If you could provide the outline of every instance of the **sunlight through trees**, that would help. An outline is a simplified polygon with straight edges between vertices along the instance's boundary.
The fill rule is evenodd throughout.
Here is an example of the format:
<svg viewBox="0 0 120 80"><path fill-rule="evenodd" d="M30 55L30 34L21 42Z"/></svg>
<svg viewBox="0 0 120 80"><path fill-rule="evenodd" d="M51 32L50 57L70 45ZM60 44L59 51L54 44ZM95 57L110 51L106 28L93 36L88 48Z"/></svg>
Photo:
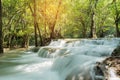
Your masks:
<svg viewBox="0 0 120 80"><path fill-rule="evenodd" d="M2 0L2 8L1 12L3 9L2 16L2 23L0 23L1 28L3 28L1 32L3 32L4 47L14 48L15 47L28 47L29 45L42 46L48 44L52 39L65 38L94 38L105 37L110 35L115 37L119 37L120 35L119 27L120 19L120 1L118 0L53 0L55 1L49 0Z"/></svg>

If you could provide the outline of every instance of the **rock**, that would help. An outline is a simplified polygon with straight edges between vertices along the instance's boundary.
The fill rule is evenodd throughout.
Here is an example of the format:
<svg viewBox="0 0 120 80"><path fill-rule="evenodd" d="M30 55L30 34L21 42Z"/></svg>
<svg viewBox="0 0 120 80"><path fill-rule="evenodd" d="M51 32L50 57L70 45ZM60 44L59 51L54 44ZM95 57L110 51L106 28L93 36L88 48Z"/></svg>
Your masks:
<svg viewBox="0 0 120 80"><path fill-rule="evenodd" d="M28 51L35 52L39 52L37 51L41 48L39 47L33 47L28 50Z"/></svg>
<svg viewBox="0 0 120 80"><path fill-rule="evenodd" d="M111 56L120 56L120 46L119 46L113 51Z"/></svg>
<svg viewBox="0 0 120 80"><path fill-rule="evenodd" d="M102 62L98 65L97 65L99 68L100 69L103 71L104 75L104 76L106 79L107 80L113 80L110 78L114 77L117 79L115 80L120 80L120 57L114 57L116 56L112 57L114 56L107 58ZM113 76L114 73L115 76ZM98 69L97 71L99 71Z"/></svg>

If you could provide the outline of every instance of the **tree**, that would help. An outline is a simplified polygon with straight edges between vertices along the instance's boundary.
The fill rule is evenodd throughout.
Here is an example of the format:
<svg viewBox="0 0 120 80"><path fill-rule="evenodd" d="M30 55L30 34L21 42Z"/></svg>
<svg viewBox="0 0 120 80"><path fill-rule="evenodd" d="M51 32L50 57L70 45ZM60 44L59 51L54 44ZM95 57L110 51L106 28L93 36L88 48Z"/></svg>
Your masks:
<svg viewBox="0 0 120 80"><path fill-rule="evenodd" d="M36 48L37 47L39 43L41 47L42 46L44 45L43 42L41 31L39 25L37 11L38 13L37 4L35 3L38 3L34 0L33 9L32 8L29 2L28 6L31 12L32 16L34 19L34 30L35 44ZM39 33L39 39L40 39L38 44L38 37L37 36ZM38 34L37 32L38 30Z"/></svg>
<svg viewBox="0 0 120 80"><path fill-rule="evenodd" d="M57 8L54 20L53 19L53 23L51 23L49 27L50 29L50 39L54 39L55 37L55 31L54 33L55 29L54 31L56 25L59 13L59 8L61 7L62 1L63 0L59 0L58 8Z"/></svg>
<svg viewBox="0 0 120 80"><path fill-rule="evenodd" d="M36 19L37 21L36 17L37 13L36 15L36 0L34 0L34 29L35 41L35 47L39 46L38 45L37 36L37 22Z"/></svg>
<svg viewBox="0 0 120 80"><path fill-rule="evenodd" d="M30 44L33 45L33 44L36 46L41 45L41 46L46 44L46 43L50 42L51 39L55 39L64 37L67 38L87 38L89 37L94 38L99 37L103 37L110 34L114 34L116 31L117 36L119 37L120 32L119 28L120 16L120 4L119 6L120 1L118 0L54 0L56 1L48 0L3 0L2 7L3 8L2 15L2 22L3 34L4 34L3 38L4 42L3 44L11 47L17 46L15 45L24 47L28 44L30 39Z"/></svg>
<svg viewBox="0 0 120 80"><path fill-rule="evenodd" d="M30 10L29 10L27 5L28 1L26 0L3 0L3 13L2 17L3 21L3 31L4 35L3 37L4 41L4 45L5 47L9 47L10 49L12 48L16 48L20 47L27 48L29 45L29 39L31 38L32 34L34 31L33 25L32 22L33 22L32 19L30 12Z"/></svg>
<svg viewBox="0 0 120 80"><path fill-rule="evenodd" d="M114 21L115 19L116 32L116 36L119 37L120 37L119 22L120 22L120 11L118 6L116 6L120 3L117 4L117 2L118 1L114 0L113 1L115 12L115 16Z"/></svg>
<svg viewBox="0 0 120 80"><path fill-rule="evenodd" d="M90 37L92 38L96 38L97 37L96 32L95 17L96 16L95 13L96 15L95 11L97 6L98 0L90 0L90 4L91 14L90 12L91 19L90 32Z"/></svg>
<svg viewBox="0 0 120 80"><path fill-rule="evenodd" d="M3 40L2 27L2 4L1 0L0 1L0 54L3 53Z"/></svg>

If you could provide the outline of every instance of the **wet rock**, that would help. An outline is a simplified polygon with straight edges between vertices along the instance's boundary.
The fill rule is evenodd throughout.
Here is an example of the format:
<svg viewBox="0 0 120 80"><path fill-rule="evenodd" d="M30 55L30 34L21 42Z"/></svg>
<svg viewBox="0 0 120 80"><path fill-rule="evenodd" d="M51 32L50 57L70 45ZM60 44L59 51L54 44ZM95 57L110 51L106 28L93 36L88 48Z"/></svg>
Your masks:
<svg viewBox="0 0 120 80"><path fill-rule="evenodd" d="M120 80L120 57L111 57L107 58L97 66L103 71L104 75L104 76L106 79L107 80L112 80L111 77L113 77L112 74L115 74L116 78L116 80ZM111 73L110 69L111 70L112 68L113 72ZM97 69L97 71L98 71L98 70Z"/></svg>
<svg viewBox="0 0 120 80"><path fill-rule="evenodd" d="M39 47L33 47L28 50L28 51L35 52L39 52L37 51L41 48Z"/></svg>
<svg viewBox="0 0 120 80"><path fill-rule="evenodd" d="M120 45L118 46L117 47L114 51L113 51L111 56L120 56Z"/></svg>

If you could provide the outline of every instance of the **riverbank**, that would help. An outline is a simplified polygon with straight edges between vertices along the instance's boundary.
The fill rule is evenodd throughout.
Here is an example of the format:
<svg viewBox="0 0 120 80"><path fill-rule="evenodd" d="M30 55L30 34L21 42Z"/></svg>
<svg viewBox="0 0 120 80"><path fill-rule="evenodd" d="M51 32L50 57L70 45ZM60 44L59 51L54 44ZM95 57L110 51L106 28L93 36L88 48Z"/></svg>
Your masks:
<svg viewBox="0 0 120 80"><path fill-rule="evenodd" d="M0 54L0 57L4 55L14 53L19 52L20 54L21 51L25 51L29 49L25 48L18 48L14 49L4 48L4 53L2 54Z"/></svg>
<svg viewBox="0 0 120 80"><path fill-rule="evenodd" d="M15 51L13 50L20 51L24 51L28 49L26 48L18 48L14 49L4 48L4 53L10 53Z"/></svg>

